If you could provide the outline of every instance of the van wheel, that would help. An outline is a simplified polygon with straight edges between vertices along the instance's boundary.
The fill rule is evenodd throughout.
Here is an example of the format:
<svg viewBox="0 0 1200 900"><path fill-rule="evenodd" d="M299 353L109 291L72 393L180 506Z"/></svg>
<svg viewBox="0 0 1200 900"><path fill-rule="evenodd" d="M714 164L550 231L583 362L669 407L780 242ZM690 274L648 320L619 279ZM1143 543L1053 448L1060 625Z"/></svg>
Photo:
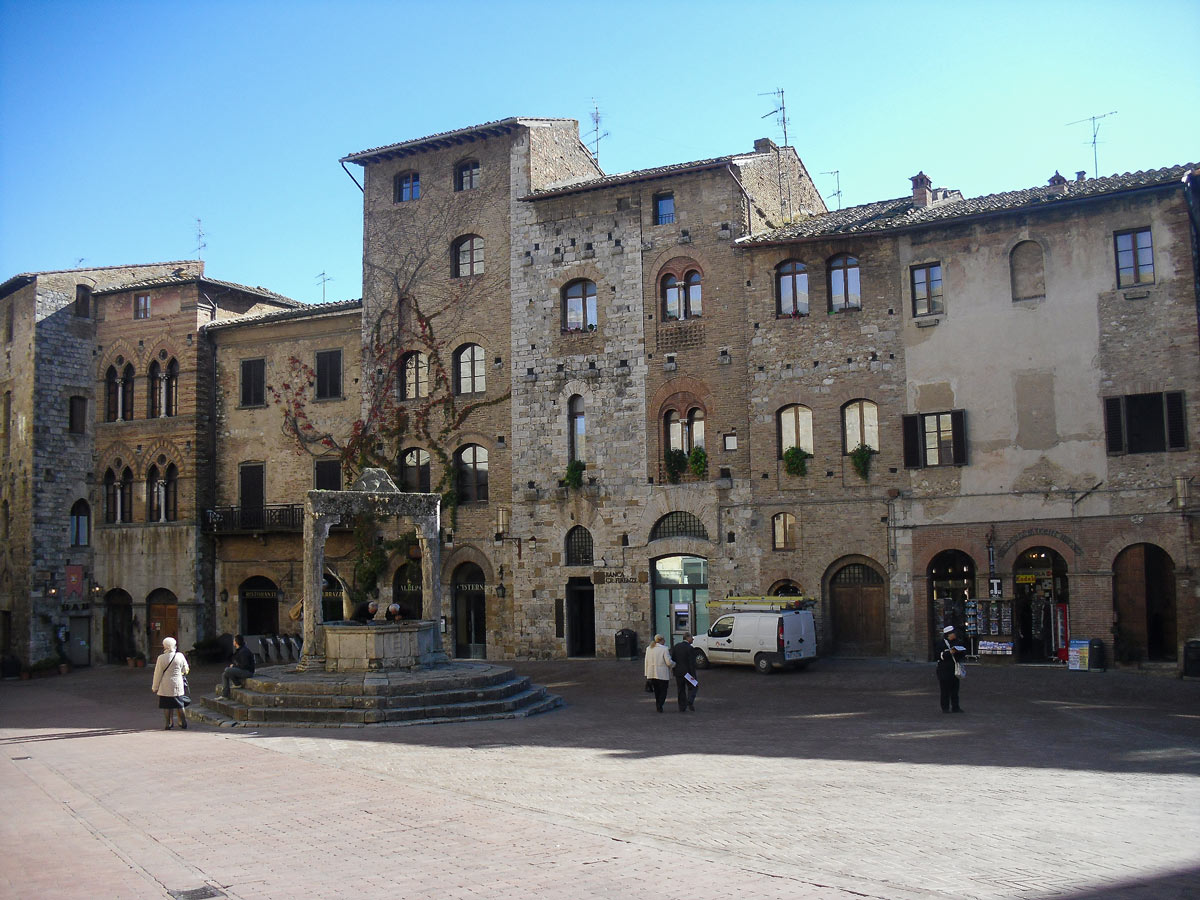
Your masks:
<svg viewBox="0 0 1200 900"><path fill-rule="evenodd" d="M697 669L708 669L710 664L707 656L703 650L695 649L695 665Z"/></svg>
<svg viewBox="0 0 1200 900"><path fill-rule="evenodd" d="M773 668L770 659L764 654L757 654L754 659L754 664L757 671L761 674L770 674Z"/></svg>

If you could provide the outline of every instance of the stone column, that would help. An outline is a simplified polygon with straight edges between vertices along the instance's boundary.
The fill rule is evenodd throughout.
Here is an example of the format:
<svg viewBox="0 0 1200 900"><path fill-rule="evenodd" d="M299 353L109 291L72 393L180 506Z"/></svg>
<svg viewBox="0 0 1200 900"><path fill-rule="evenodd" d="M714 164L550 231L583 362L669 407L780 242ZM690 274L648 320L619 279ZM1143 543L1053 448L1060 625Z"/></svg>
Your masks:
<svg viewBox="0 0 1200 900"><path fill-rule="evenodd" d="M440 514L436 512L433 516L420 518L418 522L418 537L422 551L422 592L424 599L424 615L433 622L434 629L433 634L435 650L434 655L437 662L448 661L440 628L442 615L442 596L440 550Z"/></svg>
<svg viewBox="0 0 1200 900"><path fill-rule="evenodd" d="M322 607L324 556L324 548L331 526L340 521L340 514L318 514L313 510L311 497L305 503L304 527L303 608L303 645L298 670L314 669L323 670L325 662L323 642L318 634L319 612Z"/></svg>

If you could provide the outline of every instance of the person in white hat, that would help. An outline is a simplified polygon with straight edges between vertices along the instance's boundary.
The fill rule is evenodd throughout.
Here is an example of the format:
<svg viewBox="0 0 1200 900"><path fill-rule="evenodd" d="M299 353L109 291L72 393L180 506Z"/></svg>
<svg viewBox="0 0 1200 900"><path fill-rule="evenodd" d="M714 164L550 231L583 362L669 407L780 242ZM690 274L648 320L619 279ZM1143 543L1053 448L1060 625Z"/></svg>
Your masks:
<svg viewBox="0 0 1200 900"><path fill-rule="evenodd" d="M936 667L936 673L940 690L940 703L943 713L962 713L959 700L960 679L958 675L960 668L959 657L965 654L965 648L955 643L957 639L955 627L951 625L943 628L942 633L943 647L940 651Z"/></svg>

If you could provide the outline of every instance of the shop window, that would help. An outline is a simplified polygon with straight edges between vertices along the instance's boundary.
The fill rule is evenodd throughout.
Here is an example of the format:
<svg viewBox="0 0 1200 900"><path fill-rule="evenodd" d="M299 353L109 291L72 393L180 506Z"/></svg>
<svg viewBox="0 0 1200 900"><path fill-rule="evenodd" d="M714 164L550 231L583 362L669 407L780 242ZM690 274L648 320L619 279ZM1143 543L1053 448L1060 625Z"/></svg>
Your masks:
<svg viewBox="0 0 1200 900"><path fill-rule="evenodd" d="M861 308L860 272L858 259L845 253L832 258L829 262L828 269L829 299L828 308L830 312Z"/></svg>
<svg viewBox="0 0 1200 900"><path fill-rule="evenodd" d="M565 564L569 566L589 566L593 564L593 539L589 530L582 526L575 526L568 531L564 543L564 550Z"/></svg>
<svg viewBox="0 0 1200 900"><path fill-rule="evenodd" d="M945 310L943 301L941 268L940 262L910 267L910 280L913 317L943 314Z"/></svg>
<svg viewBox="0 0 1200 900"><path fill-rule="evenodd" d="M775 284L777 308L777 315L784 317L794 317L807 316L809 312L808 276L806 266L797 260L789 259L777 266L775 273Z"/></svg>
<svg viewBox="0 0 1200 900"><path fill-rule="evenodd" d="M1034 299L1041 299L1045 298L1044 255L1041 245L1034 241L1029 240L1018 243L1012 250L1010 256L1010 271L1012 298L1013 302Z"/></svg>
<svg viewBox="0 0 1200 900"><path fill-rule="evenodd" d="M791 513L777 513L772 520L773 550L794 550L799 546L797 521Z"/></svg>
<svg viewBox="0 0 1200 900"><path fill-rule="evenodd" d="M814 446L811 409L801 405L793 404L781 408L777 415L777 456L781 459L789 448L795 447L812 455Z"/></svg>
<svg viewBox="0 0 1200 900"><path fill-rule="evenodd" d="M1105 410L1106 443L1109 454L1164 452L1170 450L1183 450L1187 448L1187 427L1183 392L1174 392L1139 394L1104 399Z"/></svg>
<svg viewBox="0 0 1200 900"><path fill-rule="evenodd" d="M476 344L466 344L458 349L454 355L454 389L456 394L469 394L482 393L486 392L485 367L485 357L483 348Z"/></svg>
<svg viewBox="0 0 1200 900"><path fill-rule="evenodd" d="M459 238L452 245L452 275L457 278L484 274L484 243L483 238L477 235L471 234Z"/></svg>
<svg viewBox="0 0 1200 900"><path fill-rule="evenodd" d="M429 393L430 364L428 356L421 352L414 352L407 353L401 360L401 398L407 400L427 397Z"/></svg>
<svg viewBox="0 0 1200 900"><path fill-rule="evenodd" d="M316 374L315 395L317 400L342 399L342 353L341 349L318 351L315 358Z"/></svg>
<svg viewBox="0 0 1200 900"><path fill-rule="evenodd" d="M90 507L86 500L80 499L73 504L70 513L70 545L74 547L81 547L88 546L90 542Z"/></svg>
<svg viewBox="0 0 1200 900"><path fill-rule="evenodd" d="M562 328L564 332L593 331L597 328L597 291L595 283L589 280L581 279L569 283L562 291Z"/></svg>
<svg viewBox="0 0 1200 900"><path fill-rule="evenodd" d="M474 444L469 444L457 451L455 457L458 496L461 502L486 502L488 498L488 452L484 447Z"/></svg>
<svg viewBox="0 0 1200 900"><path fill-rule="evenodd" d="M878 408L874 402L861 399L849 402L842 408L843 428L843 453L847 455L861 445L875 451L879 451Z"/></svg>
<svg viewBox="0 0 1200 900"><path fill-rule="evenodd" d="M676 220L675 201L673 193L668 192L655 195L653 199L654 207L654 225L674 224Z"/></svg>
<svg viewBox="0 0 1200 900"><path fill-rule="evenodd" d="M430 456L427 451L417 448L405 450L401 457L401 473L402 489L406 491L428 493L431 485Z"/></svg>
<svg viewBox="0 0 1200 900"><path fill-rule="evenodd" d="M73 434L86 434L88 403L87 398L83 396L70 396L69 401L69 410L68 431Z"/></svg>
<svg viewBox="0 0 1200 900"><path fill-rule="evenodd" d="M945 466L959 466L967 464L967 447L964 409L930 414L906 415L902 417L905 468L915 468Z"/></svg>
<svg viewBox="0 0 1200 900"><path fill-rule="evenodd" d="M265 405L265 359L251 359L240 361L241 378L240 405L244 407L257 407Z"/></svg>
<svg viewBox="0 0 1200 900"><path fill-rule="evenodd" d="M393 181L393 202L398 203L414 201L420 198L420 188L419 173L414 171L395 174Z"/></svg>
<svg viewBox="0 0 1200 900"><path fill-rule="evenodd" d="M479 186L480 170L480 163L476 160L469 160L457 165L455 172L455 191L462 191L474 189Z"/></svg>
<svg viewBox="0 0 1200 900"><path fill-rule="evenodd" d="M1119 232L1114 235L1118 288L1123 288L1154 283L1154 273L1153 250L1151 229L1145 228L1128 231Z"/></svg>
<svg viewBox="0 0 1200 900"><path fill-rule="evenodd" d="M568 420L569 460L586 462L587 454L585 400L582 395L573 395L568 402Z"/></svg>

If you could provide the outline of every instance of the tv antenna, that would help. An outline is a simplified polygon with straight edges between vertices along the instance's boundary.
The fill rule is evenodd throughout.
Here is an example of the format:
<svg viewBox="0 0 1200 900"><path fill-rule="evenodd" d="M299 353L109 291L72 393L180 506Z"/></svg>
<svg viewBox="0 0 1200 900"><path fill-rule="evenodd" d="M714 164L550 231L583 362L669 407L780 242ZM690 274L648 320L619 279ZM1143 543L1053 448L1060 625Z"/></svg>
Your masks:
<svg viewBox="0 0 1200 900"><path fill-rule="evenodd" d="M326 302L326 284L335 279L327 274L325 271L320 272L314 279L321 283L322 291L322 303Z"/></svg>
<svg viewBox="0 0 1200 900"><path fill-rule="evenodd" d="M786 111L785 94L784 89L779 88L774 91L761 93L757 96L776 96L778 104L776 108L760 117L764 119L770 116L777 116L777 122L781 125L783 134L783 145L788 147L788 121Z"/></svg>
<svg viewBox="0 0 1200 900"><path fill-rule="evenodd" d="M831 170L829 171L821 172L821 174L826 174L833 175L835 178L836 190L828 196L836 198L838 203L838 209L841 210L841 205L842 191L840 187L840 170Z"/></svg>
<svg viewBox="0 0 1200 900"><path fill-rule="evenodd" d="M1107 113L1084 118L1071 123L1067 123L1067 127L1086 122L1090 122L1092 127L1092 134L1091 145L1093 150L1094 166L1094 177L1098 177L1098 167L1097 138L1099 127L1099 121L1109 116L1117 114L1117 111L1111 111Z"/></svg>
<svg viewBox="0 0 1200 900"><path fill-rule="evenodd" d="M592 100L592 110L590 116L593 128L588 136L591 143L591 151L595 162L599 166L599 144L602 139L609 136L609 132L600 130L601 114L594 97Z"/></svg>
<svg viewBox="0 0 1200 900"><path fill-rule="evenodd" d="M202 228L201 218L196 218L196 246L195 251L197 255L197 260L201 259L201 252L207 245L204 239L205 237L205 233Z"/></svg>

